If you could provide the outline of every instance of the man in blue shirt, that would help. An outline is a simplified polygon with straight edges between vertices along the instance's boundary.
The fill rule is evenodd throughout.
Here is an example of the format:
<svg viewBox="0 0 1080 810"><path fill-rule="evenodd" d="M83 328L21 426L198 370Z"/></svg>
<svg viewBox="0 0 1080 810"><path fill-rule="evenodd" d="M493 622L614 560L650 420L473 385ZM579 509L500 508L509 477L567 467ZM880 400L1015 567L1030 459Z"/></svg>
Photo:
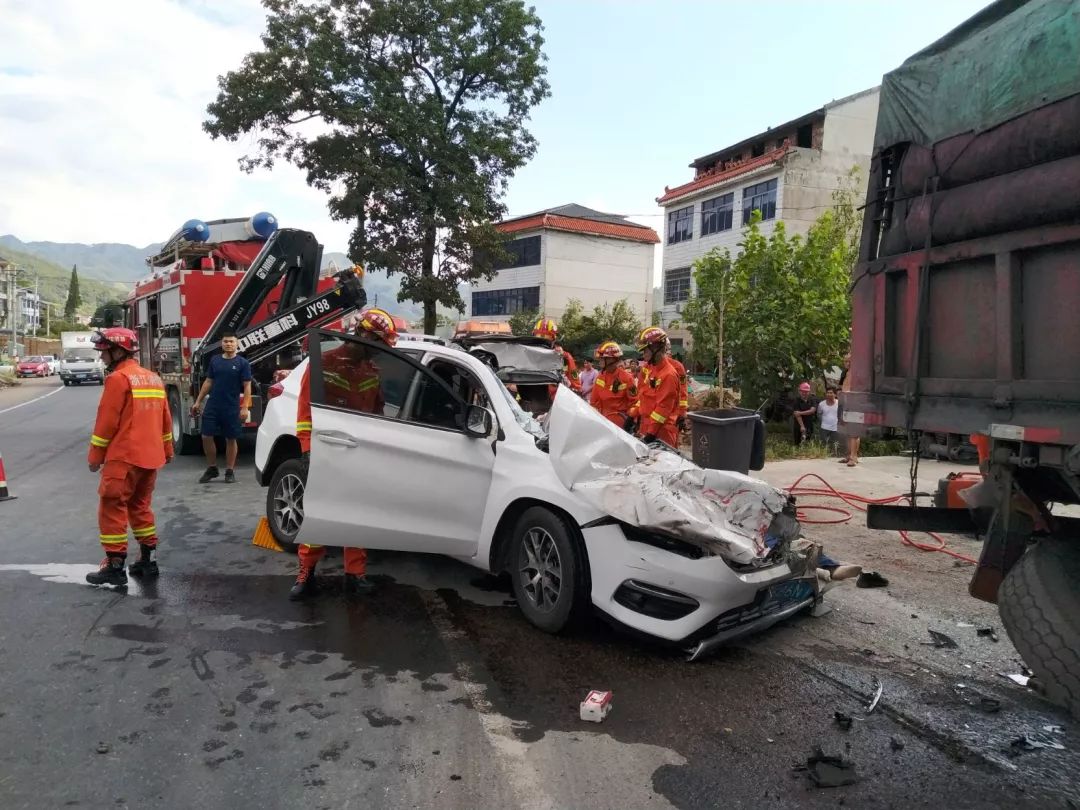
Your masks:
<svg viewBox="0 0 1080 810"><path fill-rule="evenodd" d="M238 341L236 335L229 333L221 339L222 354L212 358L204 381L192 410L194 415L202 414L201 426L202 444L209 466L198 481L206 483L219 476L215 437L224 436L226 447L225 483L235 483L234 470L238 453L238 439L242 431L242 424L250 420L252 374L249 361L237 355Z"/></svg>

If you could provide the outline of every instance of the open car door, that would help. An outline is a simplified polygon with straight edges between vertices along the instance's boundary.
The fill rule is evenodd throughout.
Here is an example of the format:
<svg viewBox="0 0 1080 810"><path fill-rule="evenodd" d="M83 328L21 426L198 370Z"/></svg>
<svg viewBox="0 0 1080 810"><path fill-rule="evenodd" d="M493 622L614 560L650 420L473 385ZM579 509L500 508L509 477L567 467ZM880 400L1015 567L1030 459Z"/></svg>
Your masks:
<svg viewBox="0 0 1080 810"><path fill-rule="evenodd" d="M304 519L297 543L427 552L469 557L476 554L495 458L493 439L497 431L491 411L466 403L440 378L402 352L353 336L324 331L309 332L312 417L311 457L304 502Z"/></svg>

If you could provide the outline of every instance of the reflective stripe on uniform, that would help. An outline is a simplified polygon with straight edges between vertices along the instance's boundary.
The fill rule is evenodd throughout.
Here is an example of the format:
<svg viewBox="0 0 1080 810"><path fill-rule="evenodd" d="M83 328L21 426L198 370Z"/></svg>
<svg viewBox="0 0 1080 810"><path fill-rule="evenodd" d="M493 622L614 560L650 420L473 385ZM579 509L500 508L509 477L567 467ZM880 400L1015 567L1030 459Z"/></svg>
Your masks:
<svg viewBox="0 0 1080 810"><path fill-rule="evenodd" d="M606 384L604 380L600 378L599 378L594 382L594 386L595 385L602 388L606 388Z"/></svg>
<svg viewBox="0 0 1080 810"><path fill-rule="evenodd" d="M128 535L127 534L109 535L103 534L99 535L102 543L113 544L122 541L126 541Z"/></svg>
<svg viewBox="0 0 1080 810"><path fill-rule="evenodd" d="M132 534L137 538L144 537L148 537L156 534L156 526L152 525L148 527L132 530Z"/></svg>
<svg viewBox="0 0 1080 810"><path fill-rule="evenodd" d="M361 392L369 390L378 386L380 381L377 377L373 377L366 380L359 382L356 387L357 392Z"/></svg>
<svg viewBox="0 0 1080 810"><path fill-rule="evenodd" d="M132 398L145 399L152 399L156 398L161 399L165 399L165 390L158 388L131 388Z"/></svg>
<svg viewBox="0 0 1080 810"><path fill-rule="evenodd" d="M682 407L688 407L688 400L680 400L679 405Z"/></svg>
<svg viewBox="0 0 1080 810"><path fill-rule="evenodd" d="M162 437L163 442L169 442L173 440L173 437L171 433L167 433L169 434L163 434Z"/></svg>
<svg viewBox="0 0 1080 810"><path fill-rule="evenodd" d="M310 431L312 428L312 422L296 422L296 431Z"/></svg>
<svg viewBox="0 0 1080 810"><path fill-rule="evenodd" d="M102 437L96 435L92 435L90 442L92 446L102 448L106 448L110 443L112 439L106 439Z"/></svg>
<svg viewBox="0 0 1080 810"><path fill-rule="evenodd" d="M661 424L666 424L667 418L655 411L650 414L650 418L655 421Z"/></svg>

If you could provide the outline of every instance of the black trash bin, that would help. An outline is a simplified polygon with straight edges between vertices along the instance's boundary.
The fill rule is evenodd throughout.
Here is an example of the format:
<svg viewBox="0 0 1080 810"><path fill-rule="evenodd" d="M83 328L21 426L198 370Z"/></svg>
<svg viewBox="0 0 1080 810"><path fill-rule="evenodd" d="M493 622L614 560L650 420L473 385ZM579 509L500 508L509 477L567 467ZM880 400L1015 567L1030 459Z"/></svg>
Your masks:
<svg viewBox="0 0 1080 810"><path fill-rule="evenodd" d="M765 454L765 424L759 413L747 409L731 408L692 412L688 414L691 422L692 457L699 467L735 471L745 474L752 470L760 470L764 466Z"/></svg>

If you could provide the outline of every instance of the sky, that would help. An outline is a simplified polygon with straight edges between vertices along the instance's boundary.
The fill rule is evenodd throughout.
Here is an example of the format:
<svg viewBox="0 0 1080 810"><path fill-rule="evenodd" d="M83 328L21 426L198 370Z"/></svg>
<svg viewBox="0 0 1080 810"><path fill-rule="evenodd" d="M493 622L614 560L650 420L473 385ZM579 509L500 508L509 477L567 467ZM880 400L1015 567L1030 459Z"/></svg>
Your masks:
<svg viewBox="0 0 1080 810"><path fill-rule="evenodd" d="M284 164L245 175L236 164L246 145L211 140L201 129L206 105L216 97L218 76L238 66L245 53L258 48L265 17L258 0L0 0L0 231L27 241L148 243L167 239L185 220L246 216L266 209L285 226L312 230L330 251L344 251L351 226L328 218L325 195L308 187L300 172ZM905 0L899 14L897 4L872 0L776 0L766 3L705 0L535 0L544 24L551 96L532 115L531 130L539 141L538 155L511 180L506 202L512 216L572 202L623 215L662 231L661 212L654 201L665 189L690 180L690 161L880 82L882 75L986 5L986 0Z"/></svg>

